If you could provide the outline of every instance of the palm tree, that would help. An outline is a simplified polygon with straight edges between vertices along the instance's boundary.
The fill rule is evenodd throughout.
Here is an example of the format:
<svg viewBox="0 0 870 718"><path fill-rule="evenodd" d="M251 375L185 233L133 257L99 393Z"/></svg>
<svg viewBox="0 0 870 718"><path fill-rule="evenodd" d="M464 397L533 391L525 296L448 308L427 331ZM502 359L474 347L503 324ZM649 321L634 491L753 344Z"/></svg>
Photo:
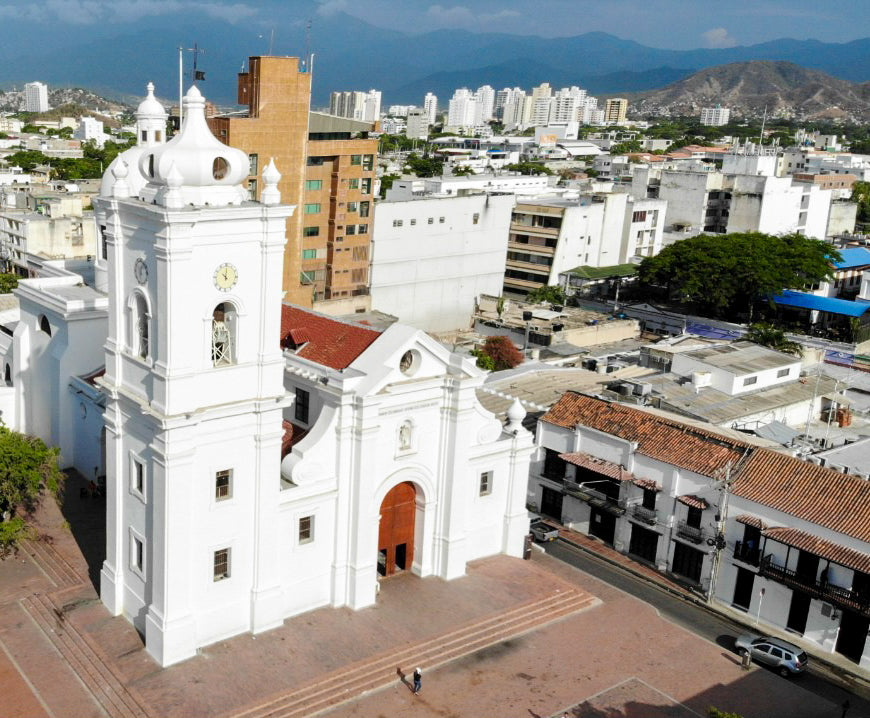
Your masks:
<svg viewBox="0 0 870 718"><path fill-rule="evenodd" d="M744 338L749 341L759 344L784 353L800 356L802 352L801 345L787 338L784 331L772 325L763 323L757 323L750 326Z"/></svg>

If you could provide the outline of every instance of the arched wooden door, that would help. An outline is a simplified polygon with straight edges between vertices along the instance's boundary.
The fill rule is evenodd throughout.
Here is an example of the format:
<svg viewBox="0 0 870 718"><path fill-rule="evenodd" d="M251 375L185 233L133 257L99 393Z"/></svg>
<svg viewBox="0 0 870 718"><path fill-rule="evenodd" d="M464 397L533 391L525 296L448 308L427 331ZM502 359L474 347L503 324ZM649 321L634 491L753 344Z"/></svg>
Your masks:
<svg viewBox="0 0 870 718"><path fill-rule="evenodd" d="M390 490L381 504L378 548L378 573L382 576L390 576L396 572L409 569L413 561L416 506L416 488L411 482L403 482Z"/></svg>

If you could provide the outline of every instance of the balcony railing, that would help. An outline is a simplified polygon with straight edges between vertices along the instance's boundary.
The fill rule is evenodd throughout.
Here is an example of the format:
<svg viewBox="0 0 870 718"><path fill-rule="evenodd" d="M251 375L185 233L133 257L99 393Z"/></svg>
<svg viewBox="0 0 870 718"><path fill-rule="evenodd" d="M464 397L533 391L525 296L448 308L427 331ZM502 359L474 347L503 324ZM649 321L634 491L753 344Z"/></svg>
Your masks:
<svg viewBox="0 0 870 718"><path fill-rule="evenodd" d="M657 521L657 510L647 508L639 504L638 504L631 507L632 517L650 525L654 525Z"/></svg>
<svg viewBox="0 0 870 718"><path fill-rule="evenodd" d="M774 563L772 555L767 555L760 562L760 575L784 584L792 588L803 591L818 599L859 612L866 616L870 616L870 595L866 592L858 592L826 582L822 582L810 577L800 575L795 571Z"/></svg>
<svg viewBox="0 0 870 718"><path fill-rule="evenodd" d="M698 527L691 526L685 521L680 521L677 525L677 534L678 536L694 543L699 544L704 540L705 536L704 530Z"/></svg>
<svg viewBox="0 0 870 718"><path fill-rule="evenodd" d="M734 558L744 563L755 566L759 566L761 555L760 549L756 548L756 544L748 544L744 542L736 541L734 548Z"/></svg>
<svg viewBox="0 0 870 718"><path fill-rule="evenodd" d="M626 500L611 496L605 493L589 487L566 479L563 483L566 493L597 507L619 515L624 513L627 505Z"/></svg>

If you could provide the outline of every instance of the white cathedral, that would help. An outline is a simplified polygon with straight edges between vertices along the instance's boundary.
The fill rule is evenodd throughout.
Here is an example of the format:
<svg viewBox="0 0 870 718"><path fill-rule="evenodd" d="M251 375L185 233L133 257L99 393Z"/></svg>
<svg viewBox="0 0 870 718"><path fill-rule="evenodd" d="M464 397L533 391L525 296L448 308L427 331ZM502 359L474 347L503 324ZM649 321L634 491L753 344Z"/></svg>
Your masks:
<svg viewBox="0 0 870 718"><path fill-rule="evenodd" d="M106 475L107 543L99 593L111 614L126 616L144 636L147 650L163 667L191 657L199 647L245 632L260 632L280 625L284 619L322 606L361 608L375 603L379 580L400 570L449 580L464 575L468 561L499 553L520 557L528 527L525 499L533 437L521 424L525 411L515 402L504 425L477 402L484 374L467 358L451 352L421 331L397 323L382 331L281 303L286 220L295 207L280 204L278 167L264 167L262 202L249 201L242 185L249 172L248 156L219 142L206 126L203 95L193 86L184 99L184 126L170 142L165 139L166 115L151 87L136 113L138 145L121 154L106 171L95 207L100 248L91 282L58 266L52 276L22 280L16 292L20 307L14 321L0 314L0 417L8 426L36 435L61 448L63 463L90 477Z"/></svg>

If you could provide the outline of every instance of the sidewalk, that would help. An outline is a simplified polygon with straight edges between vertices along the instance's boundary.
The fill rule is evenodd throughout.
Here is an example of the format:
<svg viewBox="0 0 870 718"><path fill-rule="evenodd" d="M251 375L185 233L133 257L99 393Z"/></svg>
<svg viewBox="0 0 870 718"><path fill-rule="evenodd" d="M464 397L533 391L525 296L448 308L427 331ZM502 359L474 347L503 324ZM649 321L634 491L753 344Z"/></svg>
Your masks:
<svg viewBox="0 0 870 718"><path fill-rule="evenodd" d="M701 592L683 584L660 572L617 551L599 540L563 526L552 520L544 519L547 523L559 529L560 539L580 550L650 583L669 593L692 603L733 623L740 630L777 636L802 648L809 654L814 662L825 667L831 679L840 683L843 687L866 700L870 700L870 677L852 662L836 653L821 653L815 644L763 622L760 627L745 613L719 603L711 604Z"/></svg>

